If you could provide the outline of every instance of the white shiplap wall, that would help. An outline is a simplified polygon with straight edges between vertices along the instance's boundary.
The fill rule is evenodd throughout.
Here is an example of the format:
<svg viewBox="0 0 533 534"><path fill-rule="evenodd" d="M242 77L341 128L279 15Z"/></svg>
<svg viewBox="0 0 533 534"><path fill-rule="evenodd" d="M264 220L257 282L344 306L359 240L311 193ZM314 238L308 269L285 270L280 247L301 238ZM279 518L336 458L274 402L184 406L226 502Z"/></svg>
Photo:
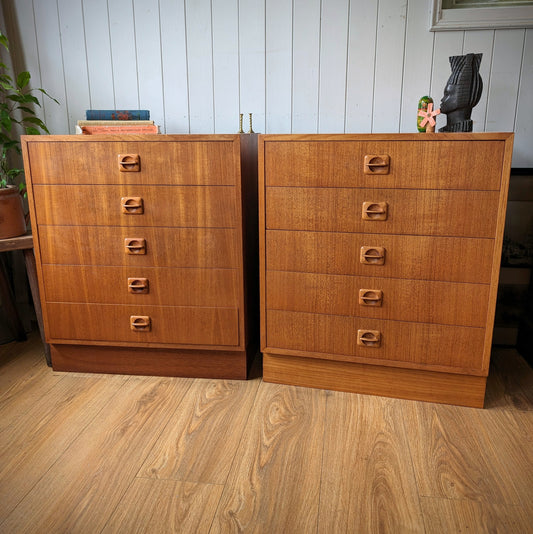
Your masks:
<svg viewBox="0 0 533 534"><path fill-rule="evenodd" d="M229 133L237 131L239 112L254 114L254 131L272 133L387 132L416 132L416 109L419 97L428 93L439 103L450 70L448 56L471 52L482 52L483 97L473 111L474 131L516 131L513 167L533 167L533 29L428 32L431 0L2 0L3 12L2 28L11 40L15 63L32 71L34 84L44 87L61 102L61 106L44 101L44 118L52 133L73 133L76 120L84 117L86 108L147 108L164 133ZM443 125L446 117L439 117L438 127Z"/></svg>

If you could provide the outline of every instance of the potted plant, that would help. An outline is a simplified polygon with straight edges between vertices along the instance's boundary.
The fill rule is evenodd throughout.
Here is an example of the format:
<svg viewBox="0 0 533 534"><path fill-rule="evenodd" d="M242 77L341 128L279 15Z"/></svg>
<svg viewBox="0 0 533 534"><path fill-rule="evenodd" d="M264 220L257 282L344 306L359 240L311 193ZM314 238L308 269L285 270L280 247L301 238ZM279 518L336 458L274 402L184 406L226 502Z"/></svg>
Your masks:
<svg viewBox="0 0 533 534"><path fill-rule="evenodd" d="M34 105L40 107L40 101L31 93L40 92L57 103L59 102L49 95L42 88L30 89L29 82L31 77L29 72L24 71L12 77L6 64L0 61L0 211L0 239L18 236L26 233L26 220L23 210L22 197L25 193L24 183L17 183L24 171L21 167L20 162L21 149L20 142L20 131L29 134L39 134L43 131L50 133L42 120L36 116ZM0 43L9 53L9 42L4 33L0 29ZM18 161L18 165L12 165Z"/></svg>

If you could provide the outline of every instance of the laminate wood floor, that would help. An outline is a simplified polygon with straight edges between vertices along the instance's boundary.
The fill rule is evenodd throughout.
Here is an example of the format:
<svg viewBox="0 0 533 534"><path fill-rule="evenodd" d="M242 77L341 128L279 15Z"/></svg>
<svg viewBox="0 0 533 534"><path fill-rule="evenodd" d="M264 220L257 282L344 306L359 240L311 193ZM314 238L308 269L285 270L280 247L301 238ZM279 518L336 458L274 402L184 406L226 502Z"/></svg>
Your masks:
<svg viewBox="0 0 533 534"><path fill-rule="evenodd" d="M200 533L253 532L270 534L405 533L533 533L533 371L513 349L495 349L484 410L277 385L262 382L259 371L249 381L234 381L64 373L56 373L46 366L39 337L33 333L28 341L0 346L0 534L84 533Z"/></svg>

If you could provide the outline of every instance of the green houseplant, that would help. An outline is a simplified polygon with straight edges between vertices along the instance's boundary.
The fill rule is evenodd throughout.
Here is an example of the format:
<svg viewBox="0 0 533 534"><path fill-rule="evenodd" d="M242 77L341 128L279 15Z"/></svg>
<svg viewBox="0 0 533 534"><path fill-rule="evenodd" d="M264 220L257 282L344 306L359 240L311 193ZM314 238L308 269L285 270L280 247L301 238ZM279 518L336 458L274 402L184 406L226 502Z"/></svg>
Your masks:
<svg viewBox="0 0 533 534"><path fill-rule="evenodd" d="M35 106L40 106L40 102L33 93L39 92L58 103L58 101L52 97L42 88L30 89L29 82L31 77L29 72L23 71L16 75L11 75L6 63L0 62L0 221L0 238L14 237L26 233L26 223L22 206L22 195L25 190L24 182L16 185L24 171L20 163L21 148L20 141L20 133L31 134L50 133L42 120L36 116ZM9 42L4 33L0 29L0 44L9 52Z"/></svg>

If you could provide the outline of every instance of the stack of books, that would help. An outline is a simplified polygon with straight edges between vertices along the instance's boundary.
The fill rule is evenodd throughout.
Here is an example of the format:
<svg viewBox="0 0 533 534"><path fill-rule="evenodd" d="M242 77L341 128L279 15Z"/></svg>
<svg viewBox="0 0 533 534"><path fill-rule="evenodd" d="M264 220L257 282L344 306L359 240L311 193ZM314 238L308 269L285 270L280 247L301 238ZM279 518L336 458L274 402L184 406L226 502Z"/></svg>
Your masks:
<svg viewBox="0 0 533 534"><path fill-rule="evenodd" d="M150 114L149 110L100 110L92 109L86 111L86 120L77 120L76 133L84 135L105 134L159 134L159 128L150 118Z"/></svg>

